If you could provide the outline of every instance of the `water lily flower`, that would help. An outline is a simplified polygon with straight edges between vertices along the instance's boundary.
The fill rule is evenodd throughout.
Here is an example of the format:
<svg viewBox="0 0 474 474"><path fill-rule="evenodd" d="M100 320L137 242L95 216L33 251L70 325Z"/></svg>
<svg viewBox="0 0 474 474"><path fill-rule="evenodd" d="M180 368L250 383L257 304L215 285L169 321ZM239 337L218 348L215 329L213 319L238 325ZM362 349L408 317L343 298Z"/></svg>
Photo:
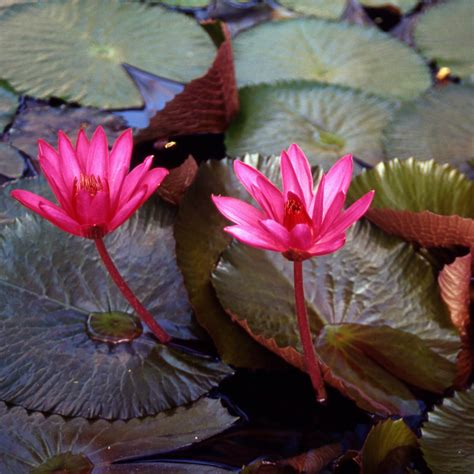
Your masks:
<svg viewBox="0 0 474 474"><path fill-rule="evenodd" d="M234 170L239 180L258 204L258 208L236 198L212 195L213 201L220 212L234 224L223 229L237 239L253 247L280 252L286 258L294 262L295 300L297 317L307 368L319 400L325 400L326 395L320 367L312 340L304 298L302 263L306 259L335 252L345 244L345 231L365 214L372 202L374 191L368 192L348 208L344 209L345 200L352 176L353 163L351 155L347 155L338 160L322 178L315 190L310 165L305 155L298 145L294 144L281 154L281 165L282 190L278 189L269 179L256 169L238 160L234 161Z"/></svg>
<svg viewBox="0 0 474 474"><path fill-rule="evenodd" d="M120 274L109 255L102 239L107 234L123 224L150 196L168 174L168 170L161 168L150 169L153 157L147 157L144 162L129 172L132 153L133 141L131 129L124 131L115 142L109 154L107 138L103 129L99 126L89 141L83 130L79 132L75 148L65 133L60 130L58 138L58 151L43 140L39 140L39 162L44 175L59 204L53 203L43 197L25 190L15 190L10 194L22 204L40 215L64 231L74 235L94 240L98 251L113 280L143 321L162 343L168 343L171 338L161 327L141 304Z"/></svg>

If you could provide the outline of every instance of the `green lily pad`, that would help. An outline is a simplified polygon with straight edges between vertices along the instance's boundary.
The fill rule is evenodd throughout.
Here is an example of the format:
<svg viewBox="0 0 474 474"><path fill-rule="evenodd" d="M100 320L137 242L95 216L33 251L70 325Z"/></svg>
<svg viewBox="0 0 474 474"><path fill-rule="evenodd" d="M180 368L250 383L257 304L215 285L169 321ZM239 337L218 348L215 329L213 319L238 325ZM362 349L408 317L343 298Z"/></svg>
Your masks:
<svg viewBox="0 0 474 474"><path fill-rule="evenodd" d="M11 121L13 117L18 106L18 96L4 88L0 87L0 133L2 133L4 129Z"/></svg>
<svg viewBox="0 0 474 474"><path fill-rule="evenodd" d="M128 459L174 450L208 438L230 427L237 419L229 414L219 400L204 398L191 405L162 413L157 416L131 420L127 422L119 421L109 422L102 420L90 422L83 418L65 419L58 415L46 416L38 412L30 413L19 407L8 408L0 402L0 472L11 473L29 472L40 474L59 472L81 473L86 472L103 473L107 472L146 473L146 465L137 465ZM117 470L109 465L120 461ZM156 469L159 464L147 464Z"/></svg>
<svg viewBox="0 0 474 474"><path fill-rule="evenodd" d="M159 3L171 7L183 8L184 9L204 8L208 5L209 1L207 0L159 0Z"/></svg>
<svg viewBox="0 0 474 474"><path fill-rule="evenodd" d="M326 368L325 378L366 410L384 414L412 414L418 412L418 405L404 382L439 393L452 384L455 373L454 361L461 341L440 298L434 271L430 264L409 245L395 238L387 236L368 223L358 223L348 234L348 242L343 249L332 255L308 260L304 265L306 301L317 352ZM239 244L233 244L223 254L213 274L212 282L222 305L234 318L247 326L252 334L264 342L271 342L276 352L303 357L295 316L293 286L292 265L279 254L261 251ZM304 366L302 360L295 365Z"/></svg>
<svg viewBox="0 0 474 474"><path fill-rule="evenodd" d="M238 367L247 367L254 368L274 366L276 358L254 341L237 325L232 323L220 305L211 286L210 277L222 251L227 247L231 239L222 229L227 222L216 209L210 198L211 194L231 195L242 198L247 194L234 175L232 168L232 160L226 159L219 162L211 161L201 165L193 184L188 190L181 202L175 225L176 248L177 258L191 302L199 322L208 332L212 338L223 361ZM255 155L245 157L244 161L275 176L279 171L278 160L265 160Z"/></svg>
<svg viewBox="0 0 474 474"><path fill-rule="evenodd" d="M157 343L148 330L137 325L131 309L105 271L92 242L64 233L36 215L30 214L0 228L0 399L29 409L51 412L69 416L100 417L109 419L147 416L196 400L232 372L226 365L209 358L190 355ZM106 237L106 244L116 265L144 305L173 337L197 341L202 336L202 330L195 324L173 251L174 243L172 232L174 211L161 202L150 202L115 232ZM116 334L114 323L125 324L125 335ZM115 339L116 344L102 342L111 338L96 336L98 332ZM87 326L89 318L94 318L93 328Z"/></svg>
<svg viewBox="0 0 474 474"><path fill-rule="evenodd" d="M279 0L279 3L283 6L302 14L308 15L312 15L323 18L332 19L336 19L340 18L346 6L347 0Z"/></svg>
<svg viewBox="0 0 474 474"><path fill-rule="evenodd" d="M150 7L134 2L87 0L74 0L66 2L53 1L13 6L0 12L0 42L9 46L0 50L0 69L3 75L18 91L41 98L56 97L86 105L104 108L124 108L140 106L142 102L141 96L121 65L127 63L148 72L181 82L186 82L204 74L211 64L215 54L215 48L210 38L195 21L181 14L158 7Z"/></svg>
<svg viewBox="0 0 474 474"><path fill-rule="evenodd" d="M411 156L423 160L433 159L440 162L447 162L457 165L474 159L474 127L472 118L474 107L474 87L458 85L450 85L431 90L416 101L404 104L394 116L385 133L385 141L386 155L390 158L407 158Z"/></svg>
<svg viewBox="0 0 474 474"><path fill-rule="evenodd" d="M446 398L441 405L428 414L428 421L424 423L422 429L421 446L425 461L435 474L461 474L474 472L474 388L472 387L464 392L456 392L453 398Z"/></svg>
<svg viewBox="0 0 474 474"><path fill-rule="evenodd" d="M289 20L265 23L238 35L234 43L237 79L240 86L264 83L273 83L283 80L312 80L346 86L382 96L400 99L413 99L430 87L430 77L427 67L421 58L411 49L373 27L369 28L343 23L330 22L314 18L298 18Z"/></svg>
<svg viewBox="0 0 474 474"><path fill-rule="evenodd" d="M419 3L419 0L360 0L361 4L366 7L383 7L392 6L396 7L403 13L409 12L411 10Z"/></svg>
<svg viewBox="0 0 474 474"><path fill-rule="evenodd" d="M411 158L402 161L397 159L387 162L380 163L372 169L365 171L353 179L348 194L348 199L353 202L370 190L376 190L371 208L405 210L414 212L429 211L441 215L449 216L454 215L469 218L474 218L474 183L456 169L447 164L439 164L432 160L423 162Z"/></svg>
<svg viewBox="0 0 474 474"><path fill-rule="evenodd" d="M416 436L408 427L402 419L396 420L388 419L379 423L372 428L368 434L361 452L362 468L364 474L379 474L383 472L403 472L410 461L418 444Z"/></svg>
<svg viewBox="0 0 474 474"><path fill-rule="evenodd" d="M262 154L279 154L293 142L298 143L306 153L312 163L328 167L345 154L351 153L367 163L374 164L384 159L382 140L383 131L389 122L394 107L391 102L353 90L314 83L291 82L272 86L261 85L240 89L240 112L226 134L226 144L228 153L235 156L250 152L258 152Z"/></svg>
<svg viewBox="0 0 474 474"><path fill-rule="evenodd" d="M450 0L452 1L433 6L422 15L416 25L414 35L416 46L424 56L431 60L435 60L439 66L449 67L455 75L474 82L474 50L472 46L473 38L473 28L472 19L474 15L474 3L470 0Z"/></svg>
<svg viewBox="0 0 474 474"><path fill-rule="evenodd" d="M23 157L19 151L15 148L5 143L0 143L0 174L9 178L19 178L23 175L26 166L25 161Z"/></svg>

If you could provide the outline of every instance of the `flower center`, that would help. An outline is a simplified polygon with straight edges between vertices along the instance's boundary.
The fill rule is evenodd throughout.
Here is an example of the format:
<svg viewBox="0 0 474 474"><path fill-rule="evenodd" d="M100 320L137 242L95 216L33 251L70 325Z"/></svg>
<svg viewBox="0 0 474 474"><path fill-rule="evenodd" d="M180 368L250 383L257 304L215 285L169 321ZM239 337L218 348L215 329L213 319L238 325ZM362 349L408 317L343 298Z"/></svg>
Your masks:
<svg viewBox="0 0 474 474"><path fill-rule="evenodd" d="M79 191L83 190L90 194L93 198L99 191L103 191L104 187L100 176L89 175L85 175L81 173L79 180L78 180L77 176L74 180L74 194L77 195Z"/></svg>
<svg viewBox="0 0 474 474"><path fill-rule="evenodd" d="M288 192L288 198L285 204L285 212L284 216L283 225L289 230L293 229L297 224L303 223L311 226L312 221L307 212L305 206L299 197L295 194L291 192Z"/></svg>

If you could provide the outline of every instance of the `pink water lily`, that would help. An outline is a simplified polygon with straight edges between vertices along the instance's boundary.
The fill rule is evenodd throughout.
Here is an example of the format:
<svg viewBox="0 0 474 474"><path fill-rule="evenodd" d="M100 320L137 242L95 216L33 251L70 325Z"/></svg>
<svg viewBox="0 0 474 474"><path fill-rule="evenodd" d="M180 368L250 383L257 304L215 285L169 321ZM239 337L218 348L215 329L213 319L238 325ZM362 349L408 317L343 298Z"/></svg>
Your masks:
<svg viewBox="0 0 474 474"><path fill-rule="evenodd" d="M235 224L224 229L235 238L253 247L281 252L287 259L293 261L294 273L295 308L306 367L317 395L317 400L322 402L326 400L326 393L320 363L314 345L305 303L302 264L305 259L335 252L345 244L345 231L367 211L372 201L374 192L370 191L345 210L344 204L352 176L352 155L347 155L338 160L328 172L324 173L315 191L310 165L302 150L295 143L281 154L281 172L283 191L279 189L260 172L254 168L240 161L234 161L235 173L243 185L259 205L259 209L241 200L230 197L212 196L213 201L221 213Z"/></svg>
<svg viewBox="0 0 474 474"><path fill-rule="evenodd" d="M372 201L374 192L367 193L344 211L344 204L352 176L352 156L347 155L338 160L328 172L323 175L315 191L309 162L301 149L295 143L281 154L281 173L283 188L282 192L260 172L252 167L240 161L234 161L235 173L243 185L259 205L258 209L245 202L231 197L212 196L213 201L222 214L236 224L224 229L238 240L255 247L280 252L289 260L296 261L337 251L345 244L345 231L367 211Z"/></svg>
<svg viewBox="0 0 474 474"><path fill-rule="evenodd" d="M109 154L107 138L102 127L98 127L89 142L83 129L79 132L75 148L66 134L60 131L58 139L58 151L43 140L39 140L39 162L44 175L57 199L59 205L28 191L16 190L11 193L13 197L63 230L72 234L88 238L102 237L120 226L145 202L161 183L169 172L163 168L150 169L153 157L147 157L144 162L129 172L133 143L132 132L130 128L119 136Z"/></svg>

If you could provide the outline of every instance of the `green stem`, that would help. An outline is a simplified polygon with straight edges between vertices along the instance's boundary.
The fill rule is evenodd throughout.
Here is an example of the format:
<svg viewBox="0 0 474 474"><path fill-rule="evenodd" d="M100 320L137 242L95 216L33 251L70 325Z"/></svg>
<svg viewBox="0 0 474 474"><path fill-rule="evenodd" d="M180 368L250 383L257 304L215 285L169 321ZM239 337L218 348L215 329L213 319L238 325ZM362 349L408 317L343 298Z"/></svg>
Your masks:
<svg viewBox="0 0 474 474"><path fill-rule="evenodd" d="M171 337L167 333L154 319L152 315L146 309L137 298L118 271L109 254L101 238L94 239L99 254L103 261L105 266L114 282L127 300L137 313L141 320L153 333L162 344L167 344L171 341Z"/></svg>
<svg viewBox="0 0 474 474"><path fill-rule="evenodd" d="M303 278L302 261L294 261L294 277L295 299L297 318L306 367L310 377L313 386L316 392L318 402L325 402L327 397L320 366L315 349L312 338L305 302L303 282Z"/></svg>

